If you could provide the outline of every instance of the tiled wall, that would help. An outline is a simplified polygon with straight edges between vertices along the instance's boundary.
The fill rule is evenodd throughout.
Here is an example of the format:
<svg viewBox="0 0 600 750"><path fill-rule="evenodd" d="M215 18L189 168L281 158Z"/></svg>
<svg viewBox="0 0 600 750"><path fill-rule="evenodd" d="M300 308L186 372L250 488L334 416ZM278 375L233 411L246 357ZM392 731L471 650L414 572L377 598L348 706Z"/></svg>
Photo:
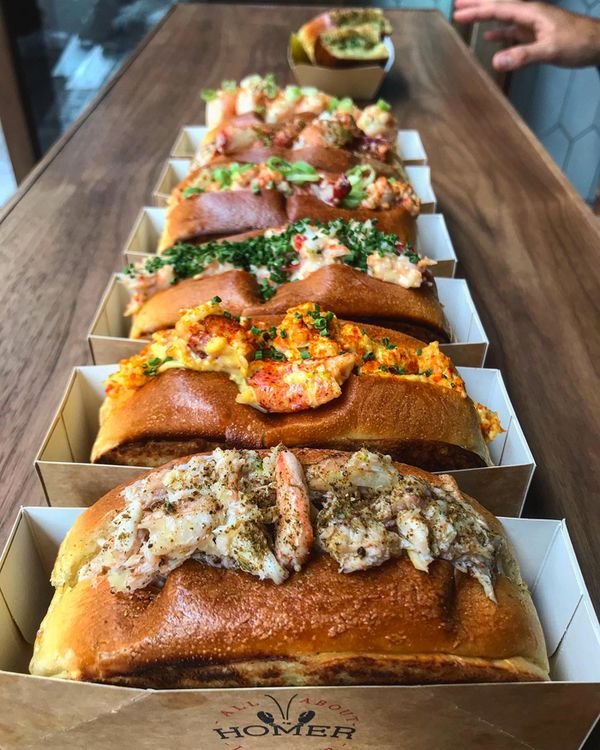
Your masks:
<svg viewBox="0 0 600 750"><path fill-rule="evenodd" d="M535 65L513 74L509 91L511 101L583 198L591 204L594 200L600 179L600 72L594 67L572 70L545 65ZM568 10L600 18L600 0L561 0L557 5Z"/></svg>

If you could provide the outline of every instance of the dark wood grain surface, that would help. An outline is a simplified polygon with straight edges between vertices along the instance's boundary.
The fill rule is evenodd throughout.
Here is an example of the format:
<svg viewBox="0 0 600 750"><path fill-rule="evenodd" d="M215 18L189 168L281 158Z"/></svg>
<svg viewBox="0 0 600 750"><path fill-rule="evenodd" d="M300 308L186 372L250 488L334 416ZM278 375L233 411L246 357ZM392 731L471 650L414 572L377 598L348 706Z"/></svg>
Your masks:
<svg viewBox="0 0 600 750"><path fill-rule="evenodd" d="M449 25L436 12L388 11L395 28L396 64L381 93L392 102L402 126L420 130L432 169L434 185L460 260L460 274L467 278L491 342L489 366L500 367L538 464L525 512L542 517L566 518L595 605L600 605L599 388L597 369L600 361L600 236L597 221L505 100L482 73ZM149 201L152 188L180 126L203 121L199 90L253 72L274 71L282 81L292 81L285 60L287 35L316 9L185 5L177 7L144 43L123 70L34 171L5 210L0 222L0 293L1 453L0 542L4 542L18 506L44 502L32 463L73 365L89 363L85 334L111 272L120 266L122 245L142 204Z"/></svg>

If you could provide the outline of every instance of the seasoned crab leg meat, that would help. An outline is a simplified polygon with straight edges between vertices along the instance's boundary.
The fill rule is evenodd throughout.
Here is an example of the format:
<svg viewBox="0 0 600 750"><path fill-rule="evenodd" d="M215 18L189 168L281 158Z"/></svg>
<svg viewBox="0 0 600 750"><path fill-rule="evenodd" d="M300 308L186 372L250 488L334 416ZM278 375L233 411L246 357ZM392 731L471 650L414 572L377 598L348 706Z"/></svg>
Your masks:
<svg viewBox="0 0 600 750"><path fill-rule="evenodd" d="M275 538L275 553L280 564L287 569L298 571L309 556L313 541L313 531L310 516L310 499L301 464L292 452L283 450L278 455L275 468L275 478L277 507L279 515Z"/></svg>

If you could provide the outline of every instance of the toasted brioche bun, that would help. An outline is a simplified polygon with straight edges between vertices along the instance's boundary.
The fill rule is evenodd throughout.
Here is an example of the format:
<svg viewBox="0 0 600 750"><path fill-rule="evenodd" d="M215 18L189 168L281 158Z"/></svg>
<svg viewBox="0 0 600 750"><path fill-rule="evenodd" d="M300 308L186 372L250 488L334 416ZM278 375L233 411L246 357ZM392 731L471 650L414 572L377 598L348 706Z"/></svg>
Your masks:
<svg viewBox="0 0 600 750"><path fill-rule="evenodd" d="M181 185L175 192L167 209L165 227L157 249L159 254L177 242L221 237L283 225L308 217L314 220L325 222L336 219L364 221L376 220L379 231L397 234L401 241L415 244L416 234L416 219L403 205L381 210L363 209L348 209L329 205L304 188L298 189L288 198L276 190L264 190L256 194L251 190L198 193L186 199L178 199Z"/></svg>
<svg viewBox="0 0 600 750"><path fill-rule="evenodd" d="M316 409L289 413L266 413L236 401L238 387L223 373L169 369L149 381L123 402L106 401L101 411L101 424L91 455L92 462L128 465L157 466L187 453L222 447L255 448L270 447L282 443L291 447L307 446L340 449L355 449L362 446L388 453L395 459L433 470L461 469L489 465L491 461L473 402L450 389L425 382L368 375L351 375L343 386L341 396ZM390 340L418 346L418 342L397 332L388 332Z"/></svg>
<svg viewBox="0 0 600 750"><path fill-rule="evenodd" d="M431 564L428 574L416 569L404 555L367 571L341 574L332 558L316 551L302 570L278 586L237 570L218 569L190 560L169 574L163 589L151 586L129 595L112 593L106 579L77 581L77 571L97 550L97 540L109 533L111 519L124 508L121 486L108 493L78 518L61 547L55 569L66 584L57 590L38 634L30 667L32 674L150 688L186 688L259 686L521 681L548 679L548 664L541 626L526 587L521 583L518 565L508 542L503 557L503 571L495 581L496 604L487 598L479 583L440 559ZM295 452L304 466L331 455L332 451L302 449ZM498 534L505 535L498 521L470 498L463 496ZM400 463L398 469L438 485L441 479Z"/></svg>
<svg viewBox="0 0 600 750"><path fill-rule="evenodd" d="M265 303L261 302L258 286L253 276L246 271L236 270L197 279L186 279L150 297L134 316L130 336L135 339L144 338L159 330L174 327L182 309L205 303L216 295L221 297L224 308L233 314L251 316L283 314L290 308L309 300L319 303L324 308L348 320L384 325L389 328L402 331L427 343L434 340L445 342L450 339L450 331L434 287L423 286L417 289L406 289L397 284L382 281L349 266L334 264L315 271L305 279L282 285L271 299Z"/></svg>
<svg viewBox="0 0 600 750"><path fill-rule="evenodd" d="M224 273L196 278L185 279L150 297L142 306L133 318L130 337L134 339L146 338L156 331L173 328L180 316L181 310L203 304L211 299L216 295L220 297L224 308L234 315L241 315L247 307L259 304L260 300L258 285L253 275L243 270L231 270Z"/></svg>
<svg viewBox="0 0 600 750"><path fill-rule="evenodd" d="M416 289L406 289L397 284L380 280L349 266L341 264L334 264L320 268L305 279L282 285L271 299L264 303L244 310L244 315L250 316L261 315L284 314L286 310L306 300L317 302L325 309L335 312L340 318L383 326L403 332L427 343L434 340L445 342L450 340L450 329L437 295L436 288L424 285Z"/></svg>
<svg viewBox="0 0 600 750"><path fill-rule="evenodd" d="M274 190L264 190L258 195L249 190L241 190L233 192L212 192L196 195L168 207L164 231L158 249L159 253L178 242L201 238L206 239L218 236L222 237L258 229L265 229L287 223L286 200L282 194Z"/></svg>
<svg viewBox="0 0 600 750"><path fill-rule="evenodd" d="M291 149L274 146L263 145L259 142L250 146L227 152L226 156L213 157L204 166L214 167L223 164L230 163L232 159L239 163L262 163L274 156L289 162L306 162L316 169L331 173L338 173L345 172L359 164L369 164L374 167L378 175L406 179L406 175L402 170L400 161L395 157L389 163L371 157L367 154L354 152L350 149L312 145ZM180 187L175 192L179 192Z"/></svg>
<svg viewBox="0 0 600 750"><path fill-rule="evenodd" d="M219 156L208 161L211 167L221 164L229 163L232 159L239 163L262 163L273 157L277 157L289 162L303 161L318 169L328 172L337 173L345 172L359 163L364 163L365 159L354 154L348 149L312 145L294 149L262 144L258 142L250 146L227 152L226 156ZM390 167L382 162L375 162L380 174L385 174L390 171Z"/></svg>

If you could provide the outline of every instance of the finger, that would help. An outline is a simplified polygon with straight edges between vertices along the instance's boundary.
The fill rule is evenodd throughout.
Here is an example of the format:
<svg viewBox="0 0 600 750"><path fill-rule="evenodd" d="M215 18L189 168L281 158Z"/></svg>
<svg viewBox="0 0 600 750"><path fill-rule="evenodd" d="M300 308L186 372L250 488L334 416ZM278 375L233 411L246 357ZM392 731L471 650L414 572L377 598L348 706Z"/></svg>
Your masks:
<svg viewBox="0 0 600 750"><path fill-rule="evenodd" d="M511 41L515 42L528 43L534 41L534 36L530 29L517 26L510 26L484 31L484 40L492 42L502 42Z"/></svg>
<svg viewBox="0 0 600 750"><path fill-rule="evenodd" d="M496 3L505 2L515 2L515 0L455 0L454 6L455 10L460 9L477 6L482 6Z"/></svg>
<svg viewBox="0 0 600 750"><path fill-rule="evenodd" d="M525 26L532 26L537 18L535 9L527 6L531 5L526 2L522 3L510 2L489 2L461 9L457 9L454 14L454 20L460 23L471 23L479 21L486 21L493 20L504 21Z"/></svg>
<svg viewBox="0 0 600 750"><path fill-rule="evenodd" d="M520 45L499 52L494 55L492 61L493 67L500 72L507 72L515 70L529 64L537 62L544 62L547 58L547 54L544 45L539 43Z"/></svg>

